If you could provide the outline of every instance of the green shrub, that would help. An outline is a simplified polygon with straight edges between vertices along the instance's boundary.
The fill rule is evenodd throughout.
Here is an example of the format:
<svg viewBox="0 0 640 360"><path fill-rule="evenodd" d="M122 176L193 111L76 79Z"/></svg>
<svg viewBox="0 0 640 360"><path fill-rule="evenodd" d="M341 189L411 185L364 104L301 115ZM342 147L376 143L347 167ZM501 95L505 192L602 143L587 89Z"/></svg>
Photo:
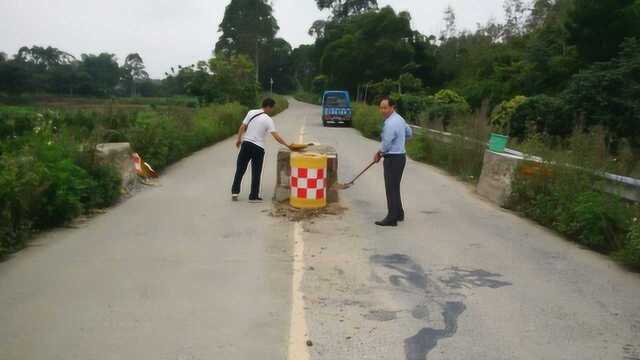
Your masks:
<svg viewBox="0 0 640 360"><path fill-rule="evenodd" d="M116 203L120 197L121 194L122 178L118 170L112 166L102 165L96 165L89 170L88 172L94 181L90 190L90 200L88 204L88 208L106 208Z"/></svg>
<svg viewBox="0 0 640 360"><path fill-rule="evenodd" d="M27 108L0 108L0 229L0 254L17 250L22 247L32 232L63 224L93 208L106 207L116 202L120 196L121 176L115 168L95 164L93 153L96 143L113 140L131 142L133 147L153 166L159 169L203 147L224 139L235 133L248 108L235 103L222 105L215 105L193 110L184 106L165 108L160 111L126 111L105 112L70 110L46 110L37 111ZM279 98L280 110L286 108L287 102L285 98Z"/></svg>
<svg viewBox="0 0 640 360"><path fill-rule="evenodd" d="M310 104L319 105L321 104L321 95L313 93L305 92L301 91L294 94L294 98L299 101L302 102Z"/></svg>
<svg viewBox="0 0 640 360"><path fill-rule="evenodd" d="M527 130L530 129L538 133L542 133L563 138L567 137L571 134L575 127L575 122L569 113L566 104L559 98L550 97L545 95L538 95L526 99L517 107L511 118L511 136L522 139L531 134L527 134Z"/></svg>
<svg viewBox="0 0 640 360"><path fill-rule="evenodd" d="M424 162L441 168L465 181L477 182L482 170L485 146L482 142L475 141L475 135L472 130L475 126L465 126L466 123L474 123L476 120L460 120L454 122L453 126L459 133L449 136L445 141L443 136L429 135L425 132L416 133L414 138L407 144L407 152L409 156L415 160Z"/></svg>
<svg viewBox="0 0 640 360"><path fill-rule="evenodd" d="M377 103L381 98L385 96L389 96L393 93L399 91L399 82L389 79L383 79L385 80L376 83L370 84L367 90L367 97L366 101L369 103Z"/></svg>
<svg viewBox="0 0 640 360"><path fill-rule="evenodd" d="M433 96L427 97L427 108L426 115L428 120L431 121L438 119L442 122L444 131L447 131L450 123L453 119L463 117L470 114L471 110L469 105L465 99L454 91L445 89L440 91Z"/></svg>
<svg viewBox="0 0 640 360"><path fill-rule="evenodd" d="M512 185L512 192L508 206L549 227L590 248L606 253L619 251L624 248L631 221L636 210L629 204L614 196L603 191L603 179L598 175L606 170L606 164L603 160L601 137L596 133L575 132L566 143L566 147L554 149L546 148L541 136L537 135L532 138L532 144L524 143L525 153L536 153L545 159L544 163L526 162L518 169Z"/></svg>
<svg viewBox="0 0 640 360"><path fill-rule="evenodd" d="M46 183L47 187L38 200L40 206L36 210L34 216L36 226L40 229L61 225L71 220L84 212L85 208L85 204L89 203L91 198L91 191L95 184L85 170L77 166L70 159L65 159L57 162L45 164L46 168Z"/></svg>
<svg viewBox="0 0 640 360"><path fill-rule="evenodd" d="M352 121L353 127L360 131L365 138L378 139L380 138L383 122L377 107L360 103L353 103L353 116Z"/></svg>
<svg viewBox="0 0 640 360"><path fill-rule="evenodd" d="M628 226L630 214L626 207L610 195L594 191L579 192L565 207L567 211L559 215L557 227L560 231L573 237L580 243L594 249L605 252L620 248L624 242L624 235Z"/></svg>
<svg viewBox="0 0 640 360"><path fill-rule="evenodd" d="M46 171L44 165L27 153L3 154L0 158L0 253L17 250L22 246L23 242L30 234L33 228L34 211L45 188Z"/></svg>
<svg viewBox="0 0 640 360"><path fill-rule="evenodd" d="M420 93L423 89L423 85L422 80L416 77L410 73L404 73L399 76L398 81L399 84L403 93Z"/></svg>
<svg viewBox="0 0 640 360"><path fill-rule="evenodd" d="M492 128L492 131L499 134L508 135L510 134L511 124L512 118L517 109L521 104L525 102L527 98L523 96L517 96L512 99L508 101L504 101L495 107L491 114L490 120Z"/></svg>
<svg viewBox="0 0 640 360"><path fill-rule="evenodd" d="M397 107L396 106L397 111L407 122L415 124L419 123L419 117L422 112L424 112L427 107L427 99L423 96L407 94L401 94L395 93L391 95L392 99L396 101Z"/></svg>
<svg viewBox="0 0 640 360"><path fill-rule="evenodd" d="M615 254L616 258L626 265L633 267L640 270L640 224L635 217L633 223L627 235L626 242L622 249Z"/></svg>

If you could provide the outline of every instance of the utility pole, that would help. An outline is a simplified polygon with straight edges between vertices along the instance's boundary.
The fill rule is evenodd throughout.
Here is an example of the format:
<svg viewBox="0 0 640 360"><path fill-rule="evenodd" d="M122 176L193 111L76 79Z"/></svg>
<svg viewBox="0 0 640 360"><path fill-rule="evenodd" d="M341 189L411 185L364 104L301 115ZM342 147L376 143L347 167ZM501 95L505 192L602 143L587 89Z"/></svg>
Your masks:
<svg viewBox="0 0 640 360"><path fill-rule="evenodd" d="M272 77L270 79L270 87L271 85L270 92L273 97L273 87L274 81Z"/></svg>
<svg viewBox="0 0 640 360"><path fill-rule="evenodd" d="M368 99L367 100L368 91L369 83L367 82L365 86L364 101L366 104Z"/></svg>
<svg viewBox="0 0 640 360"><path fill-rule="evenodd" d="M256 43L255 48L255 57L256 77L256 82L259 83L259 34L257 30L256 29L255 35L256 35L255 39ZM259 19L259 4L261 0L256 0L256 7L255 9L256 25ZM257 24L256 27L257 29Z"/></svg>

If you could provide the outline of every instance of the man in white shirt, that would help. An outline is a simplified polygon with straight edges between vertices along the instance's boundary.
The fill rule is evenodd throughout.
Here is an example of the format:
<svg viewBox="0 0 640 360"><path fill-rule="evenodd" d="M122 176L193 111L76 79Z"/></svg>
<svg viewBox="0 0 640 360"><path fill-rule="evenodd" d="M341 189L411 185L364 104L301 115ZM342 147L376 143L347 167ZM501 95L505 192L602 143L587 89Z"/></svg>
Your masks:
<svg viewBox="0 0 640 360"><path fill-rule="evenodd" d="M275 106L275 100L268 98L262 102L262 108L249 111L242 123L238 131L236 145L240 150L237 160L237 167L232 188L232 200L237 202L240 191L242 179L247 169L249 162L251 162L252 172L251 191L249 197L249 202L262 202L262 198L260 198L260 181L265 151L265 138L269 132L276 141L289 148L291 148L276 131L274 121L269 115L272 113Z"/></svg>

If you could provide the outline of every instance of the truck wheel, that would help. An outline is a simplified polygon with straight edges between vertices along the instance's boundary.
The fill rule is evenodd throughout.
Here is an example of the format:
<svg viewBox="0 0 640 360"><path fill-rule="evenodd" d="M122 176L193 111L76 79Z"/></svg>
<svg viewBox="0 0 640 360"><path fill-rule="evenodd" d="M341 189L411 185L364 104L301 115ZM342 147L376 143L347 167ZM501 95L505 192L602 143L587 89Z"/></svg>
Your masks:
<svg viewBox="0 0 640 360"><path fill-rule="evenodd" d="M326 127L328 126L327 122L323 120L323 126Z"/></svg>

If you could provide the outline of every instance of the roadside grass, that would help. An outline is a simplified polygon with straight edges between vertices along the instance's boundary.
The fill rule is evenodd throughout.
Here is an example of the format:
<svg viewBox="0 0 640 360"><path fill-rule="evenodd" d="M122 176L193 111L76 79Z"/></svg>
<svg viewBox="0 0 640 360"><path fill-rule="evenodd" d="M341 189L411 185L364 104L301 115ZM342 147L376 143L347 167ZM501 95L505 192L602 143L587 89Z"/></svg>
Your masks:
<svg viewBox="0 0 640 360"><path fill-rule="evenodd" d="M321 104L320 95L311 93L309 92L299 91L294 94L294 98L299 101L302 102L316 105L320 105Z"/></svg>
<svg viewBox="0 0 640 360"><path fill-rule="evenodd" d="M161 109L146 108L142 110L120 109L116 111L104 112L70 109L37 110L26 107L0 107L0 256L20 250L34 233L67 223L77 216L88 213L93 209L108 207L120 198L120 174L113 168L96 164L94 153L95 145L104 142L127 141L153 167L158 170L204 147L225 139L235 133L248 108L236 103L220 105L213 105L196 109L180 106Z"/></svg>
<svg viewBox="0 0 640 360"><path fill-rule="evenodd" d="M455 119L450 125L450 130L458 136L451 136L447 141L437 141L425 131L414 130L414 136L407 144L407 153L412 159L440 167L466 181L476 182L481 172L485 146L478 140L488 136L488 127L484 125L486 120L483 116L476 114ZM377 107L358 103L354 107L353 125L366 137L379 140L383 122Z"/></svg>
<svg viewBox="0 0 640 360"><path fill-rule="evenodd" d="M640 270L640 204L628 202L604 191L605 183L600 175L606 171L618 171L625 162L612 162L605 145L605 134L597 129L589 133L577 130L568 140L546 139L536 135L519 144L518 148L528 154L535 154L543 158L544 162L535 166L535 173L531 174L522 167L516 173L507 207L543 225L559 232L569 239L589 248L609 255L616 260L632 269ZM414 138L407 145L407 153L413 159L439 167L463 180L475 183L479 178L482 168L486 144L490 131L486 117L480 112L473 115L454 119L448 129L454 135L444 138L424 131L416 133ZM382 120L375 106L355 104L353 125L366 137L379 140ZM573 163L580 166L565 166Z"/></svg>
<svg viewBox="0 0 640 360"><path fill-rule="evenodd" d="M611 157L606 150L604 135L596 129L589 133L579 130L574 131L570 138L553 146L542 136L535 135L525 140L521 145L525 153L535 153L543 158L544 162L535 164L536 172L526 171L525 167L531 168L531 164L524 164L516 173L512 186L512 194L507 207L519 212L541 224L560 232L568 238L584 246L609 255L631 268L640 269L640 205L620 198L605 191L606 182L601 175L612 170Z"/></svg>

